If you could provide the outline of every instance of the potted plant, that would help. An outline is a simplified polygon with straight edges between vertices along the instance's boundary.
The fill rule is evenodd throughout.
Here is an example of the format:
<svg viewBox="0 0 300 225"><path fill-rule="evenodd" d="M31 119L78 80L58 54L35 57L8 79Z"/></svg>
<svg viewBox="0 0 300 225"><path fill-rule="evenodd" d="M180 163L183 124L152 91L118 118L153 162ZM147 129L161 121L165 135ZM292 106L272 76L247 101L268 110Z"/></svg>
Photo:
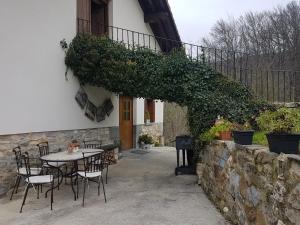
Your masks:
<svg viewBox="0 0 300 225"><path fill-rule="evenodd" d="M72 141L68 146L68 153L72 153L76 151L78 151L78 150L80 146L80 145L77 140L72 140Z"/></svg>
<svg viewBox="0 0 300 225"><path fill-rule="evenodd" d="M138 142L140 147L144 149L150 149L151 146L154 142L153 138L149 135L148 134L144 134L140 136L139 137Z"/></svg>
<svg viewBox="0 0 300 225"><path fill-rule="evenodd" d="M233 124L229 121L219 117L218 118L213 126L207 131L200 135L200 140L207 142L211 141L215 139L224 140L231 140L231 133L233 126Z"/></svg>
<svg viewBox="0 0 300 225"><path fill-rule="evenodd" d="M232 131L234 142L238 144L245 145L252 145L253 136L254 134L254 130L252 130L252 128L249 122L247 122L243 124L236 124L238 123L233 124L233 131Z"/></svg>
<svg viewBox="0 0 300 225"><path fill-rule="evenodd" d="M229 121L220 117L218 117L218 118L215 123L215 124L212 128L212 130L216 136L219 140L231 140L232 138L232 132L233 124Z"/></svg>
<svg viewBox="0 0 300 225"><path fill-rule="evenodd" d="M276 111L269 111L269 110L262 112L256 120L260 129L263 131L267 132L266 136L268 141L270 151L278 153L295 154L299 154L299 141L300 135L297 133L300 132L300 112L296 109L281 108Z"/></svg>
<svg viewBox="0 0 300 225"><path fill-rule="evenodd" d="M149 111L145 111L145 116L144 114L145 119L145 123L148 124L150 124L150 115Z"/></svg>

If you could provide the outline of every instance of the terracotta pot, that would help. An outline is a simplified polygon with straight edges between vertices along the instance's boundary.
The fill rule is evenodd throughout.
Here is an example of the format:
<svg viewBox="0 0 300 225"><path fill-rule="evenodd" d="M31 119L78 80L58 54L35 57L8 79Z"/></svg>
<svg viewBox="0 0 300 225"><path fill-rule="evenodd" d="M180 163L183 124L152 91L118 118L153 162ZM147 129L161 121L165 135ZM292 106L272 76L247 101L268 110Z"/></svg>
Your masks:
<svg viewBox="0 0 300 225"><path fill-rule="evenodd" d="M219 140L231 140L232 138L231 131L222 131L224 132L220 132L219 135Z"/></svg>

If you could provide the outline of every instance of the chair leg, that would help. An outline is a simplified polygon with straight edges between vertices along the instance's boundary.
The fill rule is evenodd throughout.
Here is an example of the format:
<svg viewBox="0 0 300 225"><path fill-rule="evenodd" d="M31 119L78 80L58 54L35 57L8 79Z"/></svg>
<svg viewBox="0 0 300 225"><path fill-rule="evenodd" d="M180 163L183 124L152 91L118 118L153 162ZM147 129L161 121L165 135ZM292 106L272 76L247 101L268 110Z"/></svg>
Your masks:
<svg viewBox="0 0 300 225"><path fill-rule="evenodd" d="M98 197L100 194L100 185L101 179L100 181L101 177L100 179L101 176L99 176L98 183Z"/></svg>
<svg viewBox="0 0 300 225"><path fill-rule="evenodd" d="M12 191L11 194L10 200L12 200L13 194L15 193L16 189L20 176L18 175L17 177Z"/></svg>
<svg viewBox="0 0 300 225"><path fill-rule="evenodd" d="M65 166L66 171L65 178L65 184L67 184L67 178L68 168L66 164Z"/></svg>
<svg viewBox="0 0 300 225"><path fill-rule="evenodd" d="M84 186L83 195L83 199L82 206L84 207L85 194L86 188L86 182L87 184L86 180L87 178L82 179L84 180Z"/></svg>
<svg viewBox="0 0 300 225"><path fill-rule="evenodd" d="M40 185L38 183L37 188L37 199L39 199Z"/></svg>
<svg viewBox="0 0 300 225"><path fill-rule="evenodd" d="M53 193L54 179L51 183L51 211L53 209L52 204L53 206Z"/></svg>
<svg viewBox="0 0 300 225"><path fill-rule="evenodd" d="M77 194L76 192L77 196L77 200L78 199L79 191L79 179L78 174L76 178L77 190Z"/></svg>
<svg viewBox="0 0 300 225"><path fill-rule="evenodd" d="M106 203L107 202L106 197L105 189L103 180L102 176L100 176L101 178L102 185L104 194L105 202Z"/></svg>
<svg viewBox="0 0 300 225"><path fill-rule="evenodd" d="M106 172L106 183L107 185L108 175L108 171L109 165L107 165Z"/></svg>
<svg viewBox="0 0 300 225"><path fill-rule="evenodd" d="M59 185L60 187L59 180L59 176L60 172L58 167L57 170L57 181L58 183L57 188L59 191Z"/></svg>
<svg viewBox="0 0 300 225"><path fill-rule="evenodd" d="M19 186L21 178L21 176L19 176L19 177L16 188L15 193L19 192L18 191Z"/></svg>
<svg viewBox="0 0 300 225"><path fill-rule="evenodd" d="M27 183L27 184L23 198L23 201L21 206L20 213L22 213L22 209L25 203L28 192L29 187L29 183Z"/></svg>

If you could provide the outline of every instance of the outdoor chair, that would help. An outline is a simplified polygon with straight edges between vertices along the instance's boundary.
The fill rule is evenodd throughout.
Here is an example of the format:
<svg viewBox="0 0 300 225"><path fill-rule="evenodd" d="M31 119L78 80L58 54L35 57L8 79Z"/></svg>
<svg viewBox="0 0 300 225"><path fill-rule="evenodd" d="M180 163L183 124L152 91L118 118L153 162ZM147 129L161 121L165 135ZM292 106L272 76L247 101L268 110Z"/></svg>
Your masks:
<svg viewBox="0 0 300 225"><path fill-rule="evenodd" d="M29 155L26 151L22 156L22 163L23 163L25 167L26 175L25 182L27 183L26 186L25 190L21 207L20 212L21 213L27 197L28 191L31 185L35 191L35 186L39 187L41 185L46 184L50 184L51 186L51 200L50 198L51 204L51 209L52 211L53 197L53 193L54 177L52 174L42 175L34 175L30 172L32 171L30 164L31 163L30 160ZM39 190L38 188L37 194L37 198L39 198Z"/></svg>
<svg viewBox="0 0 300 225"><path fill-rule="evenodd" d="M97 152L89 152L87 151L82 153L83 155L83 170L78 170L77 173L77 197L78 199L79 186L78 181L80 176L81 177L83 182L83 199L82 206L84 207L85 194L86 190L86 186L89 180L92 181L96 182L98 185L98 197L100 194L100 183L102 183L103 190L105 202L106 204L106 196L104 184L103 180L102 175L103 166L101 162L101 155L104 153L101 151ZM92 157L91 155L90 157L91 153L93 153Z"/></svg>
<svg viewBox="0 0 300 225"><path fill-rule="evenodd" d="M23 165L22 160L22 155L21 148L20 146L13 148L13 151L15 155L15 159L17 167L17 175L15 183L13 189L11 193L10 200L12 200L13 195L18 192L19 185L22 178L25 179L27 175L26 169ZM30 174L33 176L39 175L41 172L42 168L40 167L34 167L30 168Z"/></svg>
<svg viewBox="0 0 300 225"><path fill-rule="evenodd" d="M46 168L47 170L51 168L57 168L57 174L58 174L57 178L58 182L58 186L57 187L59 191L59 188L59 171L61 167L65 167L65 168L67 172L67 164L64 162L50 162L46 163L42 163L42 167ZM42 142L38 144L37 145L37 146L39 150L40 157L50 154L49 145L50 144L46 141L47 142Z"/></svg>
<svg viewBox="0 0 300 225"><path fill-rule="evenodd" d="M106 183L107 185L108 175L108 169L110 164L111 166L113 159L111 159L111 154L110 156L109 151L104 151L105 152L101 155L102 165L104 170L104 168L106 169L106 173L105 177ZM84 148L89 149L101 149L102 145L102 142L99 140L89 140L87 141L83 141L84 145Z"/></svg>

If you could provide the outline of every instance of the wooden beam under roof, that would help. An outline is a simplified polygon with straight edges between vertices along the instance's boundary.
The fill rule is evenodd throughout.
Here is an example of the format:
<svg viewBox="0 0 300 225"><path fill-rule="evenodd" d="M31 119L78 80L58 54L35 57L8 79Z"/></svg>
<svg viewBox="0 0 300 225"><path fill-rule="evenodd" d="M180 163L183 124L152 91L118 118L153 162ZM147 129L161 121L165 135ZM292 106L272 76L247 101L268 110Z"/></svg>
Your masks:
<svg viewBox="0 0 300 225"><path fill-rule="evenodd" d="M164 20L168 19L169 15L167 12L155 12L153 13L144 13L144 22L147 23L155 23L161 21L159 20Z"/></svg>

